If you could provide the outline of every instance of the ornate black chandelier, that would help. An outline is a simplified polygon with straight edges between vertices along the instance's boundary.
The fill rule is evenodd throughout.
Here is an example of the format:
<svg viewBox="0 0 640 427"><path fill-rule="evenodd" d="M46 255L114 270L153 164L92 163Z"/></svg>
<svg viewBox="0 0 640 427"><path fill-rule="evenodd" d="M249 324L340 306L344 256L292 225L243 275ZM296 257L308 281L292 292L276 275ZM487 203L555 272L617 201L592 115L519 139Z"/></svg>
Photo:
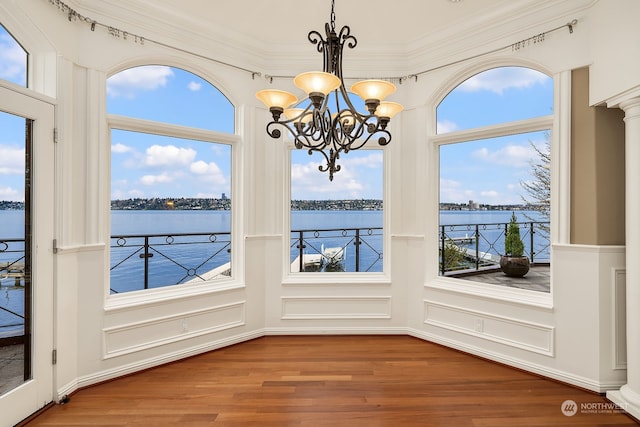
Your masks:
<svg viewBox="0 0 640 427"><path fill-rule="evenodd" d="M332 0L330 22L325 24L326 40L318 31L309 31L308 40L317 47L318 52L323 53L323 72L305 72L295 77L293 81L296 86L305 91L309 101L303 100L299 102L294 94L279 90L263 90L256 93L256 97L268 107L274 119L266 125L266 131L273 138L280 138L281 132L276 125L285 127L294 138L294 144L297 149L307 149L310 156L317 151L324 156L326 164L318 166L321 172L329 172L329 179L333 180L334 173L340 171L341 166L336 163L341 154L361 148L375 136L381 146L387 145L391 140L391 135L386 128L391 118L404 109L401 104L393 102L387 102L383 100L395 91L395 85L387 81L379 80L365 80L357 82L351 87L351 91L362 98L368 112L360 112L354 107L343 81L342 58L345 43L350 48L354 48L357 43L348 26L343 26L338 34L335 29L334 0Z"/></svg>

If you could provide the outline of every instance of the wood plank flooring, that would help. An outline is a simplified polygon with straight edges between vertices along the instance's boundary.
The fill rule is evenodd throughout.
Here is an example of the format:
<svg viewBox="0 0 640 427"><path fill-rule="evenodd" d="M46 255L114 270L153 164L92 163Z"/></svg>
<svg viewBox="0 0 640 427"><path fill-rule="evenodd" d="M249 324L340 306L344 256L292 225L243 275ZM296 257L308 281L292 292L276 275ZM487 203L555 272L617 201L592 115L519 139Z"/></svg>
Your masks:
<svg viewBox="0 0 640 427"><path fill-rule="evenodd" d="M69 403L51 407L25 425L32 426L323 426L456 426L612 426L637 425L632 418L622 413L597 407L609 403L604 397L408 336L268 336L204 354L81 390L72 395ZM560 407L567 399L577 403L577 413L571 417L563 415ZM590 410L581 409L582 404L589 405Z"/></svg>

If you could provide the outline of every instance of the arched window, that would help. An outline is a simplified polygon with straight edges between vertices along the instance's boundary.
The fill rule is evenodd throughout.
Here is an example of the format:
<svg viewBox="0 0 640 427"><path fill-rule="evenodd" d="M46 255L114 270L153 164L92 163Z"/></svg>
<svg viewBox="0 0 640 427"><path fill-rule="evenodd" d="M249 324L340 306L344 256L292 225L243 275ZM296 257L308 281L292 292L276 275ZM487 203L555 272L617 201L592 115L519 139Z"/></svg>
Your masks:
<svg viewBox="0 0 640 427"><path fill-rule="evenodd" d="M440 171L439 196L440 209L438 265L440 276L464 278L476 282L549 292L550 236L550 154L553 117L553 79L545 74L529 68L519 67L501 67L487 70L470 77L452 90L437 107L437 138ZM531 268L525 280L505 276L500 269L500 261L510 251L504 246L511 215L515 215L524 249L524 255L535 268Z"/></svg>
<svg viewBox="0 0 640 427"><path fill-rule="evenodd" d="M155 65L127 69L110 77L107 82L107 107L111 132L111 257L110 290L112 294L175 285L185 285L224 281L231 277L231 213L232 187L231 183L232 147L237 138L232 134L234 130L234 107L218 89L200 77L179 68Z"/></svg>

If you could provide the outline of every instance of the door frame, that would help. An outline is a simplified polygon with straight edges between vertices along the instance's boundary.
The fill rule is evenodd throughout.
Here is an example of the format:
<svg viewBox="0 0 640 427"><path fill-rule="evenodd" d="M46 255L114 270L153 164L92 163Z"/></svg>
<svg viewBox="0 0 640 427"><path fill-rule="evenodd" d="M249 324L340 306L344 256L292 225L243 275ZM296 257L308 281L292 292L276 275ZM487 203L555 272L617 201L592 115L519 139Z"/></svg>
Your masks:
<svg viewBox="0 0 640 427"><path fill-rule="evenodd" d="M54 319L54 289L55 285L53 245L54 236L55 204L54 192L55 188L55 145L53 139L55 124L55 100L5 81L0 81L0 111L33 120L31 147L31 271L32 296L31 301L31 378L12 390L0 396L0 412L4 421L15 424L52 402L54 393L54 368L52 360L55 330Z"/></svg>

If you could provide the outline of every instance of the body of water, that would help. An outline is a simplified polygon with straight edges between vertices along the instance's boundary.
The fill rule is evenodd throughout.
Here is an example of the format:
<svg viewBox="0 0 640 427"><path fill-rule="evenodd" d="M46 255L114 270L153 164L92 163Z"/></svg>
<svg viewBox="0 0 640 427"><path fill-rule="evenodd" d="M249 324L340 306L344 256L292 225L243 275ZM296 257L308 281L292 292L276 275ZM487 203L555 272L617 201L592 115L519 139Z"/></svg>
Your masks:
<svg viewBox="0 0 640 427"><path fill-rule="evenodd" d="M232 229L230 211L145 211L113 210L111 217L112 238L111 243L111 288L114 293L142 289L145 275L144 263L146 259L148 270L147 281L150 288L196 280L204 273L231 261L231 244L228 232ZM355 229L359 229L359 271L378 272L382 271L383 223L382 211L292 211L291 219L290 255L292 263L300 253L300 242L304 254L318 254L325 248L345 248L341 271L355 271ZM441 211L440 223L447 226L447 235L463 235L471 233L472 229L451 226L466 224L503 224L509 222L511 211ZM0 262L14 262L24 254L7 251L2 244L2 239L23 239L24 211L0 211ZM19 314L23 313L23 288L16 287L14 278L0 279L0 306ZM482 232L490 237L482 239L482 250L503 244L500 240L501 228L484 227ZM21 319L5 310L0 309L0 337L4 331L2 325L15 325L21 323ZM544 220L537 212L516 212L519 221ZM149 249L145 255L145 241L143 237L128 237L119 240L117 236L150 235L161 235L147 239ZM192 236L176 236L192 232ZM310 230L301 234L297 230Z"/></svg>
<svg viewBox="0 0 640 427"><path fill-rule="evenodd" d="M487 211L457 211L440 211L440 225L472 224L481 224L504 223L509 223L513 211L501 211L497 210ZM547 221L541 213L534 211L514 211L518 222L527 222L531 220L536 221Z"/></svg>
<svg viewBox="0 0 640 427"><path fill-rule="evenodd" d="M111 217L112 234L142 234L192 232L230 231L231 220L229 211L205 211L201 210L185 211L145 211L113 210ZM291 229L301 229L357 227L382 227L382 211L293 211L291 219ZM440 223L447 225L452 224L501 223L508 222L512 211L440 211ZM23 238L24 216L24 211L0 211L0 238ZM516 211L519 221L527 221L527 215L537 220L544 220L539 213L531 211Z"/></svg>

